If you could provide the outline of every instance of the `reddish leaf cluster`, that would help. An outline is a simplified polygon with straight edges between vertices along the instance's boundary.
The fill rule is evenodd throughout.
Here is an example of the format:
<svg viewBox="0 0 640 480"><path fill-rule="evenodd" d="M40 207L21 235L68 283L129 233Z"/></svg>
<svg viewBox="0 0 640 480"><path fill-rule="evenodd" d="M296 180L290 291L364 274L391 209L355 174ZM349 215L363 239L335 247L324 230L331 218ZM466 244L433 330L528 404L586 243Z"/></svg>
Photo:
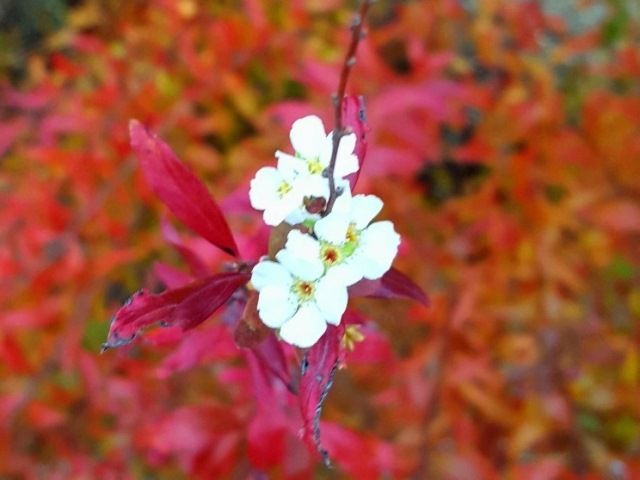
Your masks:
<svg viewBox="0 0 640 480"><path fill-rule="evenodd" d="M219 317L186 331L180 325L149 329L129 346L97 356L111 317L130 293L144 287L149 306L162 288L178 290L220 274L242 275L237 260L204 238L214 214L192 226L195 236L169 223L132 154L125 119L136 118L162 136L216 195L237 246L220 236L219 245L253 263L266 251L269 236L247 204L247 182L285 144L288 128L294 119L316 112L330 126L331 104L349 34L344 25L352 13L336 2L145 0L133 2L86 0L70 6L68 22L31 52L7 46L0 55L0 478L323 478L639 478L640 386L638 192L640 133L638 19L629 2L437 1L377 2L370 11L369 34L361 43L347 92L366 98L367 159L355 191L380 195L403 240L396 267L430 292L431 307L402 301L352 301L362 314L345 316L343 359L321 417L322 443L334 465L329 472L300 440L300 357L259 327L239 288L214 315ZM254 348L238 348L230 325L241 316L246 327L241 342ZM393 276L362 291L390 297L384 285ZM0 29L0 43L13 46L16 36ZM197 303L197 311L205 316L216 303ZM310 381L306 388L322 396L322 384ZM171 312L182 302L175 299L162 304ZM310 432L315 406L305 411ZM356 97L344 106L361 112Z"/></svg>
<svg viewBox="0 0 640 480"><path fill-rule="evenodd" d="M135 294L113 317L104 350L130 343L143 328L159 324L164 327L179 327L182 332L196 327L225 305L235 293L244 310L229 309L226 320L234 330L234 338L239 346L249 348L248 356L269 380L281 380L291 393L298 396L302 419L302 436L312 449L322 456L326 464L330 465L328 454L321 444L320 419L322 408L341 359L345 332L344 323L337 327L330 326L319 342L307 350L302 361L298 389L294 388L282 347L274 341L274 336L261 323L256 310L256 294L244 288L250 278L251 264L238 261L227 265L232 271L205 277L156 295L148 294L144 289ZM130 124L131 144L147 180L156 194L183 223L215 246L236 258L238 253L234 237L220 208L208 193L207 189L186 167L163 141L134 120ZM423 291L407 277L394 268L377 281L363 280L352 287L355 293L376 298L413 298L426 305L427 299ZM356 100L346 96L343 102L344 124L350 126L357 132L359 159L362 167L366 150L365 125L363 107L354 108ZM165 229L171 243L189 260L198 257L180 242L175 232L167 225ZM266 385L256 390L257 402L266 402ZM253 422L254 429L272 428ZM267 442L271 433L260 431L266 435L260 441ZM280 238L280 231L276 229L274 238ZM271 355L266 354L265 347L271 351Z"/></svg>

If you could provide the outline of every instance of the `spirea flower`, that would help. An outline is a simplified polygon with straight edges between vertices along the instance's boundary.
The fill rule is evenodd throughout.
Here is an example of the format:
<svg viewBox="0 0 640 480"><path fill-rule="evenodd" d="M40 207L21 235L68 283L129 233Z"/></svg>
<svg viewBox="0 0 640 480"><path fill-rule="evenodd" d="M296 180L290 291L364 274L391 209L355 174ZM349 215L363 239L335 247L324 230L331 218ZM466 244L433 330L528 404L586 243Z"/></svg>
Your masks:
<svg viewBox="0 0 640 480"><path fill-rule="evenodd" d="M325 331L328 323L338 325L346 308L348 297L346 287L343 283L331 281L324 275L324 267L320 261L300 262L294 260L295 256L281 255L282 251L277 255L278 262L267 260L259 262L253 269L251 282L254 288L259 291L258 312L261 319L268 327L278 329L283 340L293 345L303 348L309 347L316 343ZM312 249L317 246L311 236L292 230L298 234L290 236L290 249L295 252L299 249Z"/></svg>
<svg viewBox="0 0 640 480"><path fill-rule="evenodd" d="M313 229L315 238L309 236L308 244L315 244L305 249L297 248L296 239L300 233L296 231L290 232L285 249L278 253L277 259L286 258L289 263L296 264L314 263L319 260L323 265L326 277L333 282L351 285L364 278L373 280L379 278L389 269L397 253L400 237L395 231L391 221L382 221L369 224L382 208L383 202L375 195L357 195L352 198L350 192L347 188L336 202L331 213L315 222Z"/></svg>
<svg viewBox="0 0 640 480"><path fill-rule="evenodd" d="M250 185L250 200L253 207L264 211L263 218L266 224L275 226L284 221L290 224L296 224L308 219L317 219L317 214L307 212L304 201L305 198L329 198L329 181L323 174L330 163L333 146L332 133L326 134L322 121L319 117L311 115L297 120L293 123L290 133L290 139L296 155L291 155L280 151L276 151L277 167L265 167L259 170ZM350 134L341 138L336 158L334 177L338 186L346 185L342 178L357 171L359 167L358 159L353 153L356 142L355 134Z"/></svg>

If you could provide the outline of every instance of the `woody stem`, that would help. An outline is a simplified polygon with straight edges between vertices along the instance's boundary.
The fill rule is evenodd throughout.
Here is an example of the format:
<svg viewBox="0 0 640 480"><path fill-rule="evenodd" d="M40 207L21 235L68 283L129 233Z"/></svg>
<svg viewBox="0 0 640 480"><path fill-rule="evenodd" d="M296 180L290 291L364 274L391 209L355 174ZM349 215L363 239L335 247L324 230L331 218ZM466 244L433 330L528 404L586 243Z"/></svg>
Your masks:
<svg viewBox="0 0 640 480"><path fill-rule="evenodd" d="M352 69L356 62L356 54L358 46L364 35L364 20L368 11L374 0L362 0L358 11L354 17L350 28L352 32L350 43L342 67L337 92L333 95L334 117L334 127L332 139L332 151L329 165L324 174L328 176L329 184L329 197L325 208L322 215L327 216L331 211L338 195L336 189L334 174L340 140L349 133L344 126L342 119L342 105L345 94L348 77Z"/></svg>

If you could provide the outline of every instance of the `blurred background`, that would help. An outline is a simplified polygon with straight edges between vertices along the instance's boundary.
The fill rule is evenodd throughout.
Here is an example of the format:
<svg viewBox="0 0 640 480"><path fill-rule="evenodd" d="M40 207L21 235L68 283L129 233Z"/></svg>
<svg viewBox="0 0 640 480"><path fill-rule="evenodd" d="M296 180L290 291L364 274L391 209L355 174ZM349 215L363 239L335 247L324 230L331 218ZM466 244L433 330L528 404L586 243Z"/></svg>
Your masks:
<svg viewBox="0 0 640 480"><path fill-rule="evenodd" d="M330 129L331 93L335 90L356 2L328 0L0 0L0 479L356 478L471 479L640 479L640 4L633 0L473 0L377 1L369 18L369 35L362 43L347 92L365 96L369 126L369 148L358 191L380 195L385 201L384 217L393 220L404 240L396 264L431 295L430 309L399 301L353 301L370 321L329 395L322 418L336 469L328 471L314 461L290 432L262 432L251 423L256 407L245 361L217 317L195 330L191 345L150 331L131 347L98 355L112 314L138 288L162 289L156 272L186 270L186 264L167 242L166 209L151 195L128 145L128 119L138 118L161 135L206 184L225 209L240 244L247 245L261 218L245 206L248 181L259 167L272 163L275 149L288 149L288 129L293 120L309 113L320 114ZM178 226L180 236L215 270L224 259Z"/></svg>

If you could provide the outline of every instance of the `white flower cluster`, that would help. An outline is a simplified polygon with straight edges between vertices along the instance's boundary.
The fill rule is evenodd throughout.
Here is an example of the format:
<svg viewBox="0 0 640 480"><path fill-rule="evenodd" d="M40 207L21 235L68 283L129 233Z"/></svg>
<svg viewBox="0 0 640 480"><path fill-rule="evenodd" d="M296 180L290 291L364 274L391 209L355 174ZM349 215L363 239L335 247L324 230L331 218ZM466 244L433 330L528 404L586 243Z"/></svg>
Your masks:
<svg viewBox="0 0 640 480"><path fill-rule="evenodd" d="M321 120L315 116L308 116L295 121L289 134L296 155L276 151L277 168L267 167L260 169L251 183L250 198L253 208L264 210L263 219L269 225L276 226L283 222L293 225L304 224L304 230L294 229L289 232L285 246L275 256L276 261L262 260L253 268L252 285L259 293L258 310L261 320L269 327L279 329L281 338L290 344L305 348L314 345L325 331L328 323L338 326L346 308L348 299L347 287L363 279L378 279L389 269L398 249L400 238L390 221L371 222L382 208L383 202L374 195L352 195L345 176L358 170L359 162L353 153L356 141L354 133L343 137L340 142L335 165L335 183L342 191L329 214L321 216L319 212L308 212L306 204L313 199L329 198L329 180L323 173L329 164L333 146L332 133L326 134Z"/></svg>

